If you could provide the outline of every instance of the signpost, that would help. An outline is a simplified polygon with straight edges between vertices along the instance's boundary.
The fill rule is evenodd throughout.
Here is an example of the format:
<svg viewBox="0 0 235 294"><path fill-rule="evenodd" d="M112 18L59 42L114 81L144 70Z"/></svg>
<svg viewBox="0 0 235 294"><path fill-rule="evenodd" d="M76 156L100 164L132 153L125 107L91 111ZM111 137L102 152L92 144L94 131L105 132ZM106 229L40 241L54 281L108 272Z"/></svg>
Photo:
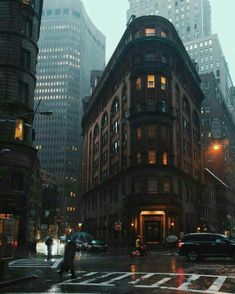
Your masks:
<svg viewBox="0 0 235 294"><path fill-rule="evenodd" d="M63 223L64 221L64 217L62 216L56 216L55 218L55 222L59 225Z"/></svg>
<svg viewBox="0 0 235 294"><path fill-rule="evenodd" d="M115 222L114 227L115 230L117 231L121 231L122 229L122 223L118 221L119 222Z"/></svg>

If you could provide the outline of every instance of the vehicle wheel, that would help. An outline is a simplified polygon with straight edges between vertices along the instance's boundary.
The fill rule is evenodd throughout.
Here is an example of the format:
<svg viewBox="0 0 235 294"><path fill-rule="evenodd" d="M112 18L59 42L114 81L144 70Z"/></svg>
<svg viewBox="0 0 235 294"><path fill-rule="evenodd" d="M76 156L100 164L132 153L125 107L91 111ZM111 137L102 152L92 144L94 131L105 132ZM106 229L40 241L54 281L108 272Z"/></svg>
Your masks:
<svg viewBox="0 0 235 294"><path fill-rule="evenodd" d="M199 255L197 251L193 250L191 251L189 251L187 255L188 260L192 262L194 262L198 260L199 259Z"/></svg>

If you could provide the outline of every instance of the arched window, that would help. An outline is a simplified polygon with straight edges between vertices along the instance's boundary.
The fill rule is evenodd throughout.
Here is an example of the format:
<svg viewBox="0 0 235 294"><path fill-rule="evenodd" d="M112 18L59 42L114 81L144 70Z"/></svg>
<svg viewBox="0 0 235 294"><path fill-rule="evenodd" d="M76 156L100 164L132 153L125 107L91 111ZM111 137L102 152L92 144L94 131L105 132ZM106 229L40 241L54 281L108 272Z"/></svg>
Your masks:
<svg viewBox="0 0 235 294"><path fill-rule="evenodd" d="M127 97L127 87L125 84L122 89L122 101L126 101Z"/></svg>
<svg viewBox="0 0 235 294"><path fill-rule="evenodd" d="M189 115L190 115L190 106L187 98L184 96L183 99L182 104L182 108L185 113Z"/></svg>
<svg viewBox="0 0 235 294"><path fill-rule="evenodd" d="M108 116L107 112L105 112L102 117L101 124L102 128L104 128L108 123Z"/></svg>
<svg viewBox="0 0 235 294"><path fill-rule="evenodd" d="M94 129L93 139L95 140L99 135L99 127L97 123Z"/></svg>
<svg viewBox="0 0 235 294"><path fill-rule="evenodd" d="M176 83L175 88L175 96L174 94L175 98L175 106L180 106L180 90L178 85Z"/></svg>
<svg viewBox="0 0 235 294"><path fill-rule="evenodd" d="M200 128L200 122L198 114L197 114L195 110L193 113L193 122L195 127L199 132Z"/></svg>
<svg viewBox="0 0 235 294"><path fill-rule="evenodd" d="M119 101L117 97L116 97L113 102L111 108L111 114L113 118L115 116L118 111L119 113Z"/></svg>
<svg viewBox="0 0 235 294"><path fill-rule="evenodd" d="M170 193L172 190L172 181L170 177L166 176L164 176L163 179L163 192L168 193Z"/></svg>

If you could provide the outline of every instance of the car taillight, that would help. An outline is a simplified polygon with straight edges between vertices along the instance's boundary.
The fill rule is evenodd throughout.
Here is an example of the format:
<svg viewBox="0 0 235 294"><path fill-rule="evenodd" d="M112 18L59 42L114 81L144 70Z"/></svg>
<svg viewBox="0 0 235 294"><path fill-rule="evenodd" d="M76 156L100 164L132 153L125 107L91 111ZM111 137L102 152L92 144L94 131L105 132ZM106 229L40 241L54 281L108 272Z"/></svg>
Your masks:
<svg viewBox="0 0 235 294"><path fill-rule="evenodd" d="M179 242L178 244L178 248L180 248L185 244L183 242Z"/></svg>

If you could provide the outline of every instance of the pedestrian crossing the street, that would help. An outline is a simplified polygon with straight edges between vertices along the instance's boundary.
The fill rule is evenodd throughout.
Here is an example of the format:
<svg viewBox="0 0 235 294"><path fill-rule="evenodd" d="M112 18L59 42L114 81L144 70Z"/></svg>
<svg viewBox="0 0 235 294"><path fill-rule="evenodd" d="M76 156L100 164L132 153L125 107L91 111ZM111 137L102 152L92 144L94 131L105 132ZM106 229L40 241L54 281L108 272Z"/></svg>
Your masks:
<svg viewBox="0 0 235 294"><path fill-rule="evenodd" d="M53 259L49 260L49 261L44 258L41 258L33 257L31 258L27 258L15 260L9 263L9 268L13 269L14 268L52 268L56 269L62 261L62 258L58 259Z"/></svg>
<svg viewBox="0 0 235 294"><path fill-rule="evenodd" d="M226 294L230 294L235 293L235 276L217 275L210 275L187 273L159 273L155 272L151 273L143 272L76 272L76 279L65 280L59 284L60 287L67 286L77 287L82 286L93 287L97 290L107 286L111 292L115 288L125 284L128 286L141 289L152 290L156 289L176 291L181 291L193 293Z"/></svg>

